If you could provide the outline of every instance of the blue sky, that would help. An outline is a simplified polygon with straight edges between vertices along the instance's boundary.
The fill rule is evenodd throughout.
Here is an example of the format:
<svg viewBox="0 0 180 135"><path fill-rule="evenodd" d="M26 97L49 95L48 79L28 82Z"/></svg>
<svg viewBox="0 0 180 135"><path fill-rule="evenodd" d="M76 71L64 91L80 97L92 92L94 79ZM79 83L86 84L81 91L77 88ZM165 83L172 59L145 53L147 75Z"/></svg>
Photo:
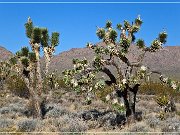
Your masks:
<svg viewBox="0 0 180 135"><path fill-rule="evenodd" d="M136 36L138 38L143 38L147 44L150 44L152 40L156 38L159 32L165 28L168 34L168 40L167 45L180 45L180 25L180 4L4 4L0 3L0 45L15 53L17 51L23 46L28 46L28 40L25 35L24 25L29 15L33 21L36 26L40 26L47 27L50 32L55 31L60 32L60 45L57 47L56 54L68 50L72 48L76 48L85 47L86 43L89 42L95 43L99 41L96 35L96 26L103 27L106 21L110 19L113 23L114 28L117 23L122 23L124 19L132 21L140 14L143 21L144 22L140 31ZM98 0L101 1L108 1L106 0ZM1 3L4 0L0 0ZM8 0L11 1L16 1L14 0ZM162 0L165 2L166 0Z"/></svg>

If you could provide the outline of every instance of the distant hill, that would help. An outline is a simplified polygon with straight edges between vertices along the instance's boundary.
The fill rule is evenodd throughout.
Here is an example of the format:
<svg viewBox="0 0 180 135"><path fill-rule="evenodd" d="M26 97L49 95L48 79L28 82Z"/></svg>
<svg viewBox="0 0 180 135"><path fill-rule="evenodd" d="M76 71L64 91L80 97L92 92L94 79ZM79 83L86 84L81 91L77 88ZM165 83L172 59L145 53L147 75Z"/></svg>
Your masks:
<svg viewBox="0 0 180 135"><path fill-rule="evenodd" d="M10 58L13 54L13 53L4 48L5 47L0 46L0 61L4 61Z"/></svg>
<svg viewBox="0 0 180 135"><path fill-rule="evenodd" d="M144 59L143 63L147 66L154 70L160 71L169 76L176 79L180 79L180 46L168 46L166 47L165 47L161 50L155 53L147 53L145 58ZM83 59L85 57L90 61L92 60L94 55L93 51L87 48L73 48L72 50L66 51L54 56L52 59L50 66L50 69L51 71L57 69L59 73L62 73L63 70L72 68L72 59L75 58ZM130 55L126 56L132 61L136 61L137 57L141 52L138 50L136 46L132 45L130 48ZM12 56L14 54L12 53L3 47L0 46L0 61L2 60L6 60ZM102 43L98 43L98 45L105 45ZM112 66L111 68L115 71Z"/></svg>

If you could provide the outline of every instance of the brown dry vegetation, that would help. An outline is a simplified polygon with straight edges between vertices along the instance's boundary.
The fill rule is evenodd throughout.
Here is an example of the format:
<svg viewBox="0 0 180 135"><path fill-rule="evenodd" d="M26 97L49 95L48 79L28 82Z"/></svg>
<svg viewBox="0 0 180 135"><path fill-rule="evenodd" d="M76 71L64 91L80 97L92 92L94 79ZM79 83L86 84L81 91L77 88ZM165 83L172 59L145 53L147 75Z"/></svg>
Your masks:
<svg viewBox="0 0 180 135"><path fill-rule="evenodd" d="M48 110L43 119L41 120L33 118L33 111L31 107L31 102L25 98L19 97L9 90L1 91L0 110L0 132L54 132L50 134L62 134L62 132L84 132L101 132L107 133L114 132L122 133L125 132L131 132L131 134L139 132L180 132L180 104L178 99L176 103L178 111L175 113L166 113L164 121L159 119L159 113L161 109L154 100L157 94L161 94L162 90L169 90L159 84L154 84L152 83L147 86L147 83L141 87L140 93L137 97L137 105L136 110L137 118L136 123L131 124L127 125L125 121L124 113L118 113L113 110L112 107L107 104L98 98L91 103L93 104L87 105L83 97L68 89L63 85L62 81L59 81L62 86L57 89L52 91L53 92L52 96L48 95L49 96L48 101L46 101L45 109ZM105 94L109 90L108 86L107 88L98 93L98 97L101 97L101 94ZM158 91L153 91L153 89L157 89ZM149 93L150 88L152 93ZM19 133L22 134L27 134L25 133Z"/></svg>

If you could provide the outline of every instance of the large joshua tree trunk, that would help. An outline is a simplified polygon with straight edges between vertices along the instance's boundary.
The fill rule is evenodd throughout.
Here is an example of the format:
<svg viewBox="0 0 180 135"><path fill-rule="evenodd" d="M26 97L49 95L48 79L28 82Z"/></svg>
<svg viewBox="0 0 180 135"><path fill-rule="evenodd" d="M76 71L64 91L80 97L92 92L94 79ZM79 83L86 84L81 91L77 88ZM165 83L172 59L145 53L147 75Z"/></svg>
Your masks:
<svg viewBox="0 0 180 135"><path fill-rule="evenodd" d="M126 110L126 116L128 123L133 122L135 122L135 111L136 99L136 95L138 91L140 85L138 84L134 85L132 88L127 85L129 84L126 84L126 89L123 91L118 90L117 93L118 97L121 98L123 97L124 101L124 103ZM109 76L110 80L111 81L106 81L106 84L110 85L114 83L115 85L117 81L115 77L111 72L110 70L104 67L101 71Z"/></svg>
<svg viewBox="0 0 180 135"><path fill-rule="evenodd" d="M28 87L30 95L30 99L32 100L30 100L34 106L35 112L36 117L38 118L42 118L42 114L40 106L41 102L41 100L37 94L34 89L33 83L34 81L34 77L32 69L32 67L29 67L28 76L23 76L25 82L27 87Z"/></svg>
<svg viewBox="0 0 180 135"><path fill-rule="evenodd" d="M126 115L128 123L133 122L135 122L135 113L136 99L136 95L140 85L138 84L137 84L132 88L131 88L127 86L127 88L124 92L123 96L126 109Z"/></svg>
<svg viewBox="0 0 180 135"><path fill-rule="evenodd" d="M36 43L34 46L34 50L36 57L36 62L37 60L36 65L37 63L36 68L37 82L37 87L38 95L40 96L42 93L42 88L43 88L42 84L43 86L42 81L41 71L40 60L40 55L39 48L40 50L40 45Z"/></svg>

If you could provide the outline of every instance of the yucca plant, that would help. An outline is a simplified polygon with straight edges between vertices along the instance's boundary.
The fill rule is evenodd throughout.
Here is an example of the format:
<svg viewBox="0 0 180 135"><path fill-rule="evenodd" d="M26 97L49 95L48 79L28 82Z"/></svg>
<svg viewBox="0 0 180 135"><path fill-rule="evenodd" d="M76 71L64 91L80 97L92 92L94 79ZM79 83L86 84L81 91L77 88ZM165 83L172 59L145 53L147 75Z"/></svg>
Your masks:
<svg viewBox="0 0 180 135"><path fill-rule="evenodd" d="M105 26L97 29L96 33L99 39L103 41L105 45L102 46L94 45L88 42L87 47L92 50L93 50L95 54L94 59L88 63L86 59L82 60L77 59L73 60L74 68L63 72L64 76L64 81L67 85L71 87L79 93L84 93L84 94L88 101L93 99L97 90L102 89L107 85L112 86L113 90L103 98L110 104L116 108L123 110L123 105L126 112L126 116L128 121L134 121L135 117L135 111L136 95L139 89L140 84L149 76L154 73L161 75L161 73L156 71L152 71L147 67L141 64L147 52L153 53L160 49L162 49L162 45L166 42L167 33L164 31L159 34L158 38L154 40L150 46L146 46L146 45L143 39L139 39L135 40L135 33L139 32L141 26L143 22L139 15L131 25L127 20L122 24L117 24L117 29L113 28L112 22L108 20ZM133 45L137 46L142 53L138 57L137 62L131 62L128 58L129 48ZM109 66L113 66L117 71L117 75L113 74ZM103 73L109 77L109 79L103 77L99 77L99 72ZM124 70L121 63L123 63L127 66ZM118 37L118 32L121 34ZM162 76L159 77L162 78Z"/></svg>
<svg viewBox="0 0 180 135"><path fill-rule="evenodd" d="M47 28L35 27L30 17L29 17L27 22L25 24L26 31L26 35L29 39L30 46L32 51L27 47L23 47L20 51L17 52L15 57L14 58L16 61L16 63L12 61L15 65L19 65L19 71L18 71L22 76L26 85L29 90L31 100L33 103L35 108L34 108L36 113L36 117L41 118L42 118L42 114L40 106L43 98L42 95L43 85L43 81L42 74L43 72L41 68L40 59L40 53L42 49L44 54L46 67L44 72L46 77L47 76L50 62L56 47L59 43L59 33L57 32L53 32L51 36L52 37L49 37L49 33Z"/></svg>

